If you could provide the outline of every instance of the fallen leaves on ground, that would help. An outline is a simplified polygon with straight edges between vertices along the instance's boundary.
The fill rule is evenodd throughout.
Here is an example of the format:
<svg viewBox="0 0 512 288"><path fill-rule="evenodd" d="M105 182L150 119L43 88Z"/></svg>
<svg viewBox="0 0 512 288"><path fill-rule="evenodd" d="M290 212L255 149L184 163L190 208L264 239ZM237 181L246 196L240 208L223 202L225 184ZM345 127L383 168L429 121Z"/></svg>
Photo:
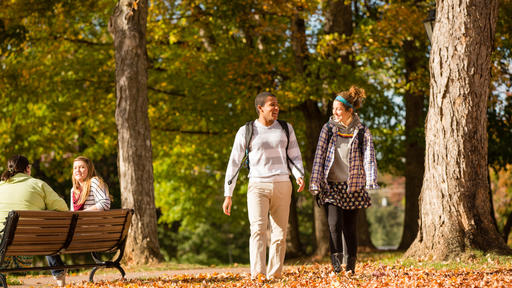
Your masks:
<svg viewBox="0 0 512 288"><path fill-rule="evenodd" d="M408 267L397 265L383 265L374 262L359 263L356 268L356 273L352 275L344 272L337 274L333 273L329 264L317 264L298 266L287 266L282 278L269 280L264 278L251 279L249 274L245 273L236 274L232 273L212 273L169 275L156 278L144 279L133 279L126 281L103 281L95 283L84 282L72 285L75 287L292 287L398 287L402 288L409 287L512 287L512 269L505 268L489 269L478 269L463 268L457 269L443 269Z"/></svg>

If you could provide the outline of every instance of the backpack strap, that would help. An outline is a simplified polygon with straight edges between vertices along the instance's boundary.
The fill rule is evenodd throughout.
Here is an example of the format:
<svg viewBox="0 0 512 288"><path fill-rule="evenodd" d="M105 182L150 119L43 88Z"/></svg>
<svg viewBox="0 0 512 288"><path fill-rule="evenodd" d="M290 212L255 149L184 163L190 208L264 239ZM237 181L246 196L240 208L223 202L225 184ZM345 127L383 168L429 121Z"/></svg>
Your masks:
<svg viewBox="0 0 512 288"><path fill-rule="evenodd" d="M327 125L328 130L328 134L327 143L329 143L333 135L333 127L329 122Z"/></svg>
<svg viewBox="0 0 512 288"><path fill-rule="evenodd" d="M238 174L242 166L246 167L249 171L250 170L249 163L249 157L248 157L250 150L250 142L252 138L253 130L253 125L254 121L255 120L246 122L245 127L245 154L240 165L237 169L235 173L229 181L228 179L228 185L231 185L234 179Z"/></svg>
<svg viewBox="0 0 512 288"><path fill-rule="evenodd" d="M357 134L358 140L358 144L359 152L360 150L362 157L364 154L364 146L363 148L364 140L364 135L366 127L362 124L361 124L362 126L363 127L358 130L358 136Z"/></svg>
<svg viewBox="0 0 512 288"><path fill-rule="evenodd" d="M287 166L290 172L292 171L289 164L290 163L300 172L303 177L305 175L291 159L288 154L289 140L290 135L288 125L286 121L280 120L278 119L277 121L281 126L285 133L287 139L286 150Z"/></svg>
<svg viewBox="0 0 512 288"><path fill-rule="evenodd" d="M245 163L244 161L242 162L244 166L248 169L250 169L249 164L249 160L248 156L250 151L250 142L252 139L253 132L253 128L254 120L252 121L248 121L245 125Z"/></svg>

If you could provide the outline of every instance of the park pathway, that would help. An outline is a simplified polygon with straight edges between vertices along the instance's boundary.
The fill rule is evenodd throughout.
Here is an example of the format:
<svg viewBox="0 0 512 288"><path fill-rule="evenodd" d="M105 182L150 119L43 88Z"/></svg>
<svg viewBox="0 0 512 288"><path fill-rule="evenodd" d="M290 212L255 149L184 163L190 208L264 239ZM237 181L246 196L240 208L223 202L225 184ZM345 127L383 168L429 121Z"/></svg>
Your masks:
<svg viewBox="0 0 512 288"><path fill-rule="evenodd" d="M126 280L135 279L141 279L177 275L192 275L204 273L241 273L248 273L251 271L246 267L230 267L228 268L201 268L197 269L175 270L149 271L144 271L134 272L126 271ZM21 285L9 285L9 287L55 287L55 281L52 276L44 275L40 276L29 276L18 279L24 283ZM88 280L88 274L83 274L79 275L68 275L66 282L67 285L75 283L77 284ZM103 280L114 281L120 278L120 274L116 273L100 274L96 273L94 280L99 281ZM115 269L109 269L110 271L117 272Z"/></svg>

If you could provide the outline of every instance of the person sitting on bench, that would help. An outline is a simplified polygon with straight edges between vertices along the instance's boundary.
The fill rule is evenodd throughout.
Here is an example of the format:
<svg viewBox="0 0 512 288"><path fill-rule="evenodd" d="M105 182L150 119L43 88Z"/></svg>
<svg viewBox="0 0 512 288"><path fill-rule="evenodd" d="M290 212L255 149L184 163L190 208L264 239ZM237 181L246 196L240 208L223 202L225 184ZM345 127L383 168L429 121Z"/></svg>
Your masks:
<svg viewBox="0 0 512 288"><path fill-rule="evenodd" d="M66 203L48 184L41 180L31 177L31 165L26 157L20 155L16 155L8 159L6 171L1 175L0 190L0 232L0 236L3 232L5 219L11 210L42 210L69 211ZM58 286L65 286L66 271L62 270L51 270L52 274L57 281ZM49 266L64 266L59 255L46 256ZM13 257L14 262L20 262Z"/></svg>
<svg viewBox="0 0 512 288"><path fill-rule="evenodd" d="M74 159L72 179L73 186L71 190L71 196L70 203L71 211L78 211L82 210L95 211L106 211L110 209L111 199L110 201L108 187L101 177L98 176L91 160L83 156L80 156Z"/></svg>

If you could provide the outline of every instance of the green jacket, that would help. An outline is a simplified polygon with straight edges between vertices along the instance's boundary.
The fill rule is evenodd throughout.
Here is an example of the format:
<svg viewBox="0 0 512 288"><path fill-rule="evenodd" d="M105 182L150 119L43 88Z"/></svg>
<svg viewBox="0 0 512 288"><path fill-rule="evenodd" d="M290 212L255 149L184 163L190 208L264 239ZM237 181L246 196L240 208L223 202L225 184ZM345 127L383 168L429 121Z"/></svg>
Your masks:
<svg viewBox="0 0 512 288"><path fill-rule="evenodd" d="M4 223L9 211L14 210L44 210L69 211L65 201L46 183L42 180L36 179L24 173L18 173L6 181L0 181L0 230L4 229Z"/></svg>

